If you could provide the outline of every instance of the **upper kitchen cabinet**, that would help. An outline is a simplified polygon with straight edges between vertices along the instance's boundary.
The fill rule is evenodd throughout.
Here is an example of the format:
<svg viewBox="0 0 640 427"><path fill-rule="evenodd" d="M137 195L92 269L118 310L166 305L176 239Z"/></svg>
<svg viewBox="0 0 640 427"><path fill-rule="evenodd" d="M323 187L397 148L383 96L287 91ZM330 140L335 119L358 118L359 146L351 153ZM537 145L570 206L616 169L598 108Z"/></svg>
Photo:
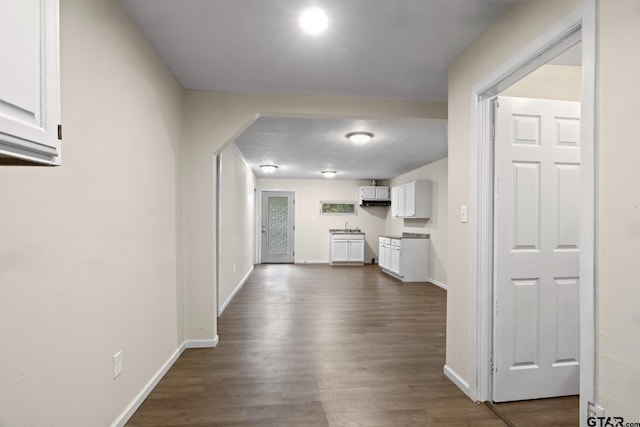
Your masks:
<svg viewBox="0 0 640 427"><path fill-rule="evenodd" d="M391 216L397 218L411 218L428 219L431 215L432 184L430 180L423 179L408 182L399 186L392 187L391 192L391 203L392 209Z"/></svg>
<svg viewBox="0 0 640 427"><path fill-rule="evenodd" d="M59 165L61 160L59 133L60 115L59 50L59 0L0 0L0 69L2 70L0 80L0 164L7 163L7 159L11 158L44 164Z"/></svg>
<svg viewBox="0 0 640 427"><path fill-rule="evenodd" d="M361 186L358 191L359 205L364 206L387 206L390 204L389 193L389 186Z"/></svg>

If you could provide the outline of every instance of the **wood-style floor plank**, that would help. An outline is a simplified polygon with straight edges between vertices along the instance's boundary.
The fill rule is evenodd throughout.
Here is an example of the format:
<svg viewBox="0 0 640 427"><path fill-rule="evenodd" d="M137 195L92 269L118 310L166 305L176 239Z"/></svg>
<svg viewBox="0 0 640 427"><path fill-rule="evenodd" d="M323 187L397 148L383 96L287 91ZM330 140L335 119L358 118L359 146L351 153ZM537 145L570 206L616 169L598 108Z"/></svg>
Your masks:
<svg viewBox="0 0 640 427"><path fill-rule="evenodd" d="M427 283L404 284L381 273L376 266L348 267L282 265L262 265L257 267L218 321L220 342L217 348L186 350L130 420L128 426L426 426L504 426L503 422L486 406L473 403L444 376L445 345L446 291Z"/></svg>

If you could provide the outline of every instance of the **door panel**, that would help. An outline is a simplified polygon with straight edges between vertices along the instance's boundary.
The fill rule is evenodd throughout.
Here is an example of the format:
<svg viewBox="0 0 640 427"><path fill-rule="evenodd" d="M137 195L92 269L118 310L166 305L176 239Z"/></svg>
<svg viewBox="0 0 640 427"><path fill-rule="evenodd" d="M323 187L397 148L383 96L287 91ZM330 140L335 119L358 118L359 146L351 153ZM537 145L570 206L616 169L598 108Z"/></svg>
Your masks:
<svg viewBox="0 0 640 427"><path fill-rule="evenodd" d="M264 191L262 195L262 263L290 263L294 262L294 192L278 192Z"/></svg>
<svg viewBox="0 0 640 427"><path fill-rule="evenodd" d="M499 402L577 394L579 390L579 313L578 288L580 161L579 124L580 104L575 102L540 100L499 97L495 111L495 166L494 227L495 240L494 303L494 359L493 400Z"/></svg>

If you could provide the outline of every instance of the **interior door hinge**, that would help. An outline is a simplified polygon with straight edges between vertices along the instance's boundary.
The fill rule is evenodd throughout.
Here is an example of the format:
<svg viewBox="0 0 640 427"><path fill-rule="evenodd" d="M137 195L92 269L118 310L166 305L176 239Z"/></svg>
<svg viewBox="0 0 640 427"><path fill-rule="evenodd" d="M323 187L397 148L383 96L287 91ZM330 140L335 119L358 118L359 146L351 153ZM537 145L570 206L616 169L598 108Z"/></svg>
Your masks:
<svg viewBox="0 0 640 427"><path fill-rule="evenodd" d="M490 374L493 375L495 371L494 361L492 357L490 360Z"/></svg>
<svg viewBox="0 0 640 427"><path fill-rule="evenodd" d="M58 140L62 140L62 126L60 123L57 128L58 136Z"/></svg>
<svg viewBox="0 0 640 427"><path fill-rule="evenodd" d="M498 317L499 312L498 307L498 302L496 299L495 304L495 317Z"/></svg>

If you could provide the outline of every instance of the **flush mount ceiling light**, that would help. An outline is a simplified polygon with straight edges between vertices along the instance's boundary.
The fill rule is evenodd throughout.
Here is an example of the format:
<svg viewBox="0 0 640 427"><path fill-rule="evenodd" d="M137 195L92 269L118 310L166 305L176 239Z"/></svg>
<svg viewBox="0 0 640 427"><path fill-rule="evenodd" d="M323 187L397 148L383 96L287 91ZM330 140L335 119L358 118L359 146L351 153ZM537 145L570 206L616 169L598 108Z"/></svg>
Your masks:
<svg viewBox="0 0 640 427"><path fill-rule="evenodd" d="M275 165L263 164L265 165L260 165L261 170L267 174L271 174L272 173L279 167Z"/></svg>
<svg viewBox="0 0 640 427"><path fill-rule="evenodd" d="M358 144L363 144L368 142L373 138L374 134L369 132L352 132L345 135L351 142Z"/></svg>
<svg viewBox="0 0 640 427"><path fill-rule="evenodd" d="M336 176L337 172L332 170L325 170L321 172L325 178L332 178Z"/></svg>
<svg viewBox="0 0 640 427"><path fill-rule="evenodd" d="M328 24L328 20L327 16L323 10L316 8L312 8L303 12L301 16L299 21L301 26L303 30L309 34L318 34L322 32L326 29Z"/></svg>

